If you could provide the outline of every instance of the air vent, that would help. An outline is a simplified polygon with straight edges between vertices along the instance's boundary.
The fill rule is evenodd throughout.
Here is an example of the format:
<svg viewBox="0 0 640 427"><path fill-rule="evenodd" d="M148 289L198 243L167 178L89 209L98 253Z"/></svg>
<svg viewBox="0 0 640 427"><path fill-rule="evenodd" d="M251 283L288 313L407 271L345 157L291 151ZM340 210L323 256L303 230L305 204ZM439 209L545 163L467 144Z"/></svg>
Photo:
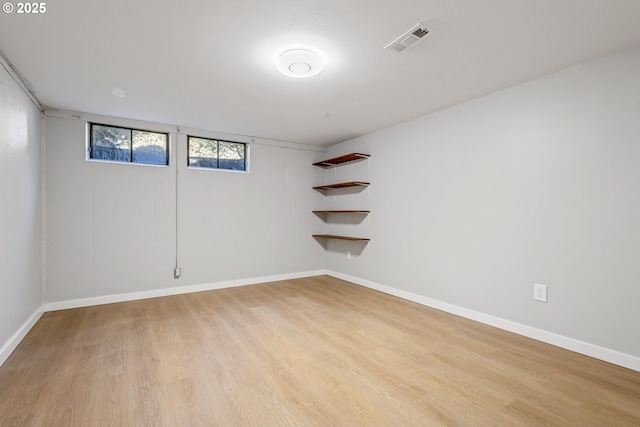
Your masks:
<svg viewBox="0 0 640 427"><path fill-rule="evenodd" d="M399 37L386 46L383 49L395 52L401 52L406 49L410 47L423 38L430 32L423 24L419 23L404 33Z"/></svg>
<svg viewBox="0 0 640 427"><path fill-rule="evenodd" d="M410 33L413 35L418 38L421 38L427 35L429 31L426 29L421 27Z"/></svg>

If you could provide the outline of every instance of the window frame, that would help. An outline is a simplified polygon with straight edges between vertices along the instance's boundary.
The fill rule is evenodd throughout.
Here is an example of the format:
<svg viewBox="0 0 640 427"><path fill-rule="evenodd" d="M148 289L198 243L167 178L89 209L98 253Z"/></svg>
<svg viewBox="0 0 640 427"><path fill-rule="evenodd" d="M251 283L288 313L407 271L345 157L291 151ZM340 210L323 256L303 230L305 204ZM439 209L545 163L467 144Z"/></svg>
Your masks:
<svg viewBox="0 0 640 427"><path fill-rule="evenodd" d="M125 164L158 167L169 167L171 164L171 135L169 132L159 131L148 129L143 129L135 127L88 121L87 124L87 141L86 160L91 161L104 163ZM126 161L107 159L94 158L92 155L94 151L93 134L93 125L127 130L131 133L130 161ZM133 150L133 133L134 131L165 135L166 139L166 145L165 150L166 154L165 159L166 163L162 164L154 163L146 163L134 161Z"/></svg>
<svg viewBox="0 0 640 427"><path fill-rule="evenodd" d="M250 173L250 144L247 142L229 140L202 136L190 134L186 134L186 165L188 169L205 170L238 173ZM190 155L190 138L204 139L218 143L223 142L225 143L240 144L244 146L244 169L230 169L217 167L195 166L190 165L191 156ZM221 160L218 156L217 161ZM219 143L218 145L218 154L219 152Z"/></svg>

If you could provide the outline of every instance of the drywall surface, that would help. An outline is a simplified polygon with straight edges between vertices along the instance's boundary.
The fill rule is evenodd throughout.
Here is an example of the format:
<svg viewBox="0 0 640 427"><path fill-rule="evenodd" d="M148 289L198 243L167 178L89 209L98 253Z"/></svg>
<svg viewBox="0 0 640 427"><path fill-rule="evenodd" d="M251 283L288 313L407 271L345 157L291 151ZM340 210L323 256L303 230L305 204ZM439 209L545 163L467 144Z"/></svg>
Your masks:
<svg viewBox="0 0 640 427"><path fill-rule="evenodd" d="M372 238L358 256L347 259L347 248L336 245L328 250L327 269L515 322L638 357L640 353L640 267L640 49L632 49L583 64L376 133L332 146L328 155L338 155L354 151L370 153L372 159L358 167L358 179L372 182L366 197L355 207L372 210L366 222L356 226ZM548 285L548 303L533 301L533 283ZM332 201L334 209L348 208L348 198ZM337 179L353 172L347 167L339 169Z"/></svg>
<svg viewBox="0 0 640 427"><path fill-rule="evenodd" d="M233 136L220 135L194 130L179 130L175 127L84 114L67 116L53 112L46 115L47 159L47 235L46 302L53 302L162 289L324 269L324 251L310 236L315 219L310 211L314 198L321 198L309 188L318 180L319 172L310 166L312 162L325 155L316 149L297 149L295 144L272 145L245 138L239 141L250 143L250 173L186 168L187 134L235 140ZM166 167L86 161L86 130L88 121L170 133L171 163ZM174 279L176 248L182 275L179 279Z"/></svg>
<svg viewBox="0 0 640 427"><path fill-rule="evenodd" d="M4 68L0 67L0 243L0 342L1 349L10 339L42 305L43 299L42 258L41 242L42 234L42 152L41 113L28 98Z"/></svg>

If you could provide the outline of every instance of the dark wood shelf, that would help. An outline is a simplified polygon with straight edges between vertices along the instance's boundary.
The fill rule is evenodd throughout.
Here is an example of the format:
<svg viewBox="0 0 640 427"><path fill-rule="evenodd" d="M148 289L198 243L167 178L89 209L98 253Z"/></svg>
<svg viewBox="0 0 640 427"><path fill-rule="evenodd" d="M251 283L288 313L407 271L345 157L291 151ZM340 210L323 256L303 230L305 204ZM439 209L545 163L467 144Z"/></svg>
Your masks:
<svg viewBox="0 0 640 427"><path fill-rule="evenodd" d="M312 165L325 168L328 168L342 164L358 160L369 158L370 156L369 154L357 153L352 153L329 159L314 163Z"/></svg>
<svg viewBox="0 0 640 427"><path fill-rule="evenodd" d="M317 186L313 187L313 189L318 190L327 190L343 188L352 187L364 186L368 186L371 184L367 182L354 181L350 181L352 182L347 182L325 185Z"/></svg>
<svg viewBox="0 0 640 427"><path fill-rule="evenodd" d="M360 153L352 153L337 157L314 163L312 165L324 168L328 168L347 163L369 158L371 155ZM370 182L356 181L345 182L323 185L312 187L316 190L333 190L346 188L363 187L369 186ZM355 242L369 242L370 238L328 234L312 234L315 239L331 239ZM342 214L368 215L371 212L368 210L313 210L312 212L319 215ZM322 220L327 221L327 218L321 218Z"/></svg>
<svg viewBox="0 0 640 427"><path fill-rule="evenodd" d="M371 212L368 210L314 210L313 213L318 214L368 214Z"/></svg>
<svg viewBox="0 0 640 427"><path fill-rule="evenodd" d="M371 239L367 238L354 237L337 235L323 234L315 234L312 236L316 238L335 239L339 240L356 241L371 241L369 240Z"/></svg>

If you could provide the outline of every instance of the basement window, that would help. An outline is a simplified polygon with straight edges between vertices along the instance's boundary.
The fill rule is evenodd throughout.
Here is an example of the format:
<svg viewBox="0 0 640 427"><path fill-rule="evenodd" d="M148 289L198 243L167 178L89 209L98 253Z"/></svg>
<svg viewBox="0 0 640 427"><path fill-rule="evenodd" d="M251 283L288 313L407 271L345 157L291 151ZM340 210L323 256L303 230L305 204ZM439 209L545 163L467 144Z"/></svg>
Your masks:
<svg viewBox="0 0 640 427"><path fill-rule="evenodd" d="M216 169L238 171L247 171L247 154L248 148L246 143L210 139L192 136L188 136L187 140L188 148L188 166L197 168Z"/></svg>
<svg viewBox="0 0 640 427"><path fill-rule="evenodd" d="M161 165L165 166L169 164L169 139L168 134L144 130L90 123L89 159L97 160L156 165Z"/></svg>

